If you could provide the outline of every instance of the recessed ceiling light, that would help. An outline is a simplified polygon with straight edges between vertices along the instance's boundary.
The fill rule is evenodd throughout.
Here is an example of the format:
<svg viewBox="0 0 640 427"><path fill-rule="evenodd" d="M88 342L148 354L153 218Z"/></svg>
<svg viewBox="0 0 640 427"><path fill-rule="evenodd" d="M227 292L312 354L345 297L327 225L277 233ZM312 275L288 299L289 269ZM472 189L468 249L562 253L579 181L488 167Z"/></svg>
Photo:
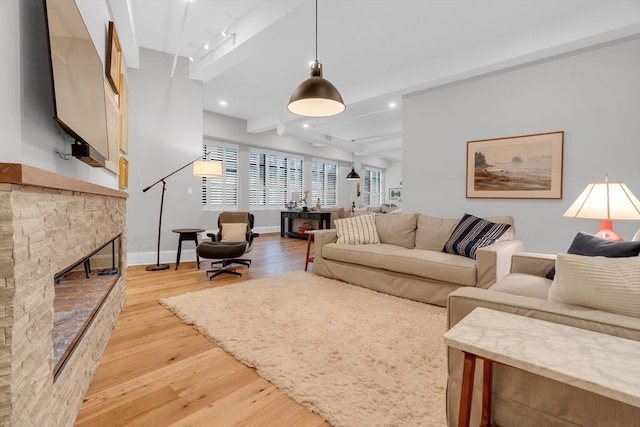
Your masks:
<svg viewBox="0 0 640 427"><path fill-rule="evenodd" d="M210 46L208 42L204 44L204 49L209 50Z"/></svg>
<svg viewBox="0 0 640 427"><path fill-rule="evenodd" d="M227 102L224 100L222 100L218 103L222 106L227 106Z"/></svg>
<svg viewBox="0 0 640 427"><path fill-rule="evenodd" d="M309 124L308 123L304 123L303 126L303 128L309 128Z"/></svg>
<svg viewBox="0 0 640 427"><path fill-rule="evenodd" d="M391 102L388 104L389 108L394 108L396 107L396 103L395 102Z"/></svg>
<svg viewBox="0 0 640 427"><path fill-rule="evenodd" d="M189 59L192 63L194 60L194 58L190 56Z"/></svg>

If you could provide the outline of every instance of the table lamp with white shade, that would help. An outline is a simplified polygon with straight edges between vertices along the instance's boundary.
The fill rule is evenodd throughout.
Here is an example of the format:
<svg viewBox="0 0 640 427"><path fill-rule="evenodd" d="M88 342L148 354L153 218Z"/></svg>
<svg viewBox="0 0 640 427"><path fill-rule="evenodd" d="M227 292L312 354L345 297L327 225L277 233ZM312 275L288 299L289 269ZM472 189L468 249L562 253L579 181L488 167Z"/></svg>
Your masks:
<svg viewBox="0 0 640 427"><path fill-rule="evenodd" d="M613 231L612 220L640 220L640 202L633 194L625 184L621 182L608 182L608 175L605 175L605 183L590 183L575 201L562 216L589 219L600 219L600 228L594 235L614 241L624 240Z"/></svg>

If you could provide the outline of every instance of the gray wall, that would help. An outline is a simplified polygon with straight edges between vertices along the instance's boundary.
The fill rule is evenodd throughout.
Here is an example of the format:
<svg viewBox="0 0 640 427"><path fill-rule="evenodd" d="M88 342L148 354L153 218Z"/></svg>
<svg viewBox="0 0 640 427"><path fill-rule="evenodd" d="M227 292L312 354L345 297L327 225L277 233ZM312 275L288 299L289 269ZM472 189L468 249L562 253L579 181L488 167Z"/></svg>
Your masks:
<svg viewBox="0 0 640 427"><path fill-rule="evenodd" d="M524 241L526 250L555 253L566 251L577 231L596 232L599 221L564 218L562 214L590 182L602 182L607 171L611 181L624 181L636 196L640 196L640 37L629 39L484 77L407 96L403 99L403 211L408 212L416 211L436 216L459 217L466 212L481 216L510 214L515 217L518 238ZM466 141L556 131L565 131L563 200L547 200L465 199ZM640 226L639 221L614 221L614 229L626 239L630 239Z"/></svg>
<svg viewBox="0 0 640 427"><path fill-rule="evenodd" d="M146 49L140 49L140 69L129 69L128 84L130 89L129 169L128 232L129 264L148 263L156 260L156 247L162 187L162 181L144 194L141 190L198 157L202 152L202 83L188 78L188 59L179 57L173 79L170 74L174 56ZM164 199L161 248L161 262L175 262L177 234L172 233L171 229L196 227L213 228L214 218L200 209L200 194L201 180L193 175L191 165L166 179L166 190ZM185 259L194 254L191 249L185 253ZM192 248L193 244L186 243L184 248ZM193 194L187 194L190 187Z"/></svg>

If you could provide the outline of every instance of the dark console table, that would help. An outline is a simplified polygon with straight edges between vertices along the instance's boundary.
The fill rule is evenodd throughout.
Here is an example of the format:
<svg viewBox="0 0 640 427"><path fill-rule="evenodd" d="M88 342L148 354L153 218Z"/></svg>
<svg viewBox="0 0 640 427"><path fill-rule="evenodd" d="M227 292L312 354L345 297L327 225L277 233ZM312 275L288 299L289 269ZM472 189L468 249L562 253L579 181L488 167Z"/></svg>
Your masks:
<svg viewBox="0 0 640 427"><path fill-rule="evenodd" d="M331 228L330 220L331 212L325 212L299 211L295 210L293 211L281 211L281 237L287 236L297 238L305 239L308 237L304 234L300 234L293 230L292 229L294 219L303 219L318 220L318 229L327 229ZM285 229L285 219L287 227Z"/></svg>

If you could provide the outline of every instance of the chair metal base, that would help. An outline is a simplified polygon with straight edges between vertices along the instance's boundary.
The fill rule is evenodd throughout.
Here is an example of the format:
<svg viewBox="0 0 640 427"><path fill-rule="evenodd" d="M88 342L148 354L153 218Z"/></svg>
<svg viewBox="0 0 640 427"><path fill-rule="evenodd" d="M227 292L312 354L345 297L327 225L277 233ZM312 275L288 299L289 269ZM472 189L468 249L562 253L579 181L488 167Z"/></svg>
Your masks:
<svg viewBox="0 0 640 427"><path fill-rule="evenodd" d="M241 277L243 275L236 271L235 267L229 267L230 265L235 264L239 264L247 266L248 269L251 264L252 259L244 259L234 258L230 259L225 259L211 262L212 267L218 264L222 267L206 271L206 274L213 273L209 278L210 280L219 275L224 274L231 274L236 275Z"/></svg>
<svg viewBox="0 0 640 427"><path fill-rule="evenodd" d="M241 273L236 271L235 268L229 268L225 267L217 269L209 270L206 271L207 274L212 273L209 277L210 280L222 274L230 274L242 277Z"/></svg>
<svg viewBox="0 0 640 427"><path fill-rule="evenodd" d="M248 267L250 267L252 259L226 259L228 260L223 260L222 264L224 268L225 267L232 264L239 264L244 265Z"/></svg>

